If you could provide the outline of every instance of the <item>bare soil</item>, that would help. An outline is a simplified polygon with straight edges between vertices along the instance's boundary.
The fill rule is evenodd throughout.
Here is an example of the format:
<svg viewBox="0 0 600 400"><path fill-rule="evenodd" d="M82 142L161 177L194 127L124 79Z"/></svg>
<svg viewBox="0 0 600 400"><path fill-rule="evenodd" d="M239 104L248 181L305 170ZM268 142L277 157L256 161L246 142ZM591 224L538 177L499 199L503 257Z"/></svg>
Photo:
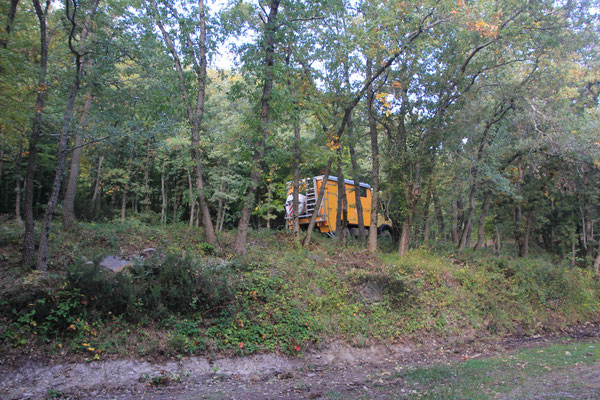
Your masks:
<svg viewBox="0 0 600 400"><path fill-rule="evenodd" d="M568 340L600 342L600 326L588 323L567 329L559 334L528 336L514 335L499 339L478 339L466 343L449 340L442 343L432 338L425 345L409 344L381 345L355 349L344 343L334 342L308 351L301 357L291 357L275 354L263 354L246 357L211 359L203 357L192 357L162 362L135 360L111 360L92 362L61 362L57 360L7 359L0 360L0 399L43 399L51 396L76 399L242 399L409 398L418 396L399 381L376 379L389 371L397 371L407 367L493 356L528 347L544 346ZM551 373L513 389L504 399L600 399L600 363L589 366L575 366L569 370Z"/></svg>

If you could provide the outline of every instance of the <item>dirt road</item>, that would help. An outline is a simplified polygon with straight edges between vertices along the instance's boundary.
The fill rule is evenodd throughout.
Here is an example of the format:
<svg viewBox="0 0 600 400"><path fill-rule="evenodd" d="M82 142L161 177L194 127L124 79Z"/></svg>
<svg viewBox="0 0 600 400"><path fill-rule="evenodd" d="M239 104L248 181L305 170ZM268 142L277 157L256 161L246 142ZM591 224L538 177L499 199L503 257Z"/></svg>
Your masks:
<svg viewBox="0 0 600 400"><path fill-rule="evenodd" d="M301 359L272 354L212 360L201 357L193 357L161 363L133 360L113 360L85 363L53 363L23 360L0 365L0 399L33 399L56 398L87 399L355 399L424 398L581 399L600 399L600 336L595 328L582 335L506 338L445 346L434 342L424 346L411 345L377 346L366 348L354 348L338 343L332 343L320 349L307 352Z"/></svg>

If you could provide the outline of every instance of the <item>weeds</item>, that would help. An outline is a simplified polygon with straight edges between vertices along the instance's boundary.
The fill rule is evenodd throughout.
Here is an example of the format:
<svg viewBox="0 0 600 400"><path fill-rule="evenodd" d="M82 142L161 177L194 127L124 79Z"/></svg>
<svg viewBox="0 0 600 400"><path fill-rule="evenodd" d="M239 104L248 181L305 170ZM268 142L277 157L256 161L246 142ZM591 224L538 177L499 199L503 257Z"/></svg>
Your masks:
<svg viewBox="0 0 600 400"><path fill-rule="evenodd" d="M401 258L394 254L381 254L376 258L364 253L359 243L351 241L348 248L342 249L329 239L317 237L310 250L297 249L291 236L282 232L253 233L248 256L238 259L227 253L227 232L222 236L223 250L204 243L198 230L187 226L150 227L136 220L129 220L122 224L78 224L78 234L66 233L64 243L55 244L54 252L75 246L81 254L64 256L65 265L56 264L47 277L24 270L0 297L0 340L10 347L23 349L39 346L53 352L79 352L91 360L101 358L105 353L134 354L141 356L192 354L220 351L232 354L248 354L263 351L279 351L292 355L300 355L308 344L327 338L343 339L357 346L366 346L375 341L392 341L408 337L418 340L427 335L462 335L484 330L492 333L527 332L597 318L599 282L593 280L589 271L557 264L542 258L520 259L469 251L458 257L440 248L444 255L417 249ZM156 247L155 255L145 258L138 255L132 267L116 274L99 266L103 248L126 249L136 256L145 247ZM4 244L14 241L14 234L2 232Z"/></svg>

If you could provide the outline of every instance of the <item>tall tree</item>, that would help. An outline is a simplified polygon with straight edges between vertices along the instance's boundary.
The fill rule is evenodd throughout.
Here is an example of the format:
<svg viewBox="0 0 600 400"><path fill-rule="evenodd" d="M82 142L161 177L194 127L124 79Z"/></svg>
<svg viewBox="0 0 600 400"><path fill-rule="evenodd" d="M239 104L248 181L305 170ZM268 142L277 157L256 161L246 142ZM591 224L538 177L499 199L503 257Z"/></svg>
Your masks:
<svg viewBox="0 0 600 400"><path fill-rule="evenodd" d="M193 18L187 20L184 16L180 16L178 11L167 2L163 2L160 10L156 1L150 1L150 12L161 33L168 50L173 59L173 64L179 80L181 96L183 98L191 131L191 156L194 163L194 182L202 219L205 237L207 242L214 245L218 243L211 217L210 209L204 191L204 185L201 141L206 95L207 65L207 11L203 0L199 0L195 10L199 16L197 21ZM186 49L185 54L191 62L195 76L196 92L195 101L190 95L182 61L180 54L180 49ZM173 28L177 30L181 46L177 46L171 34L165 27L166 21L172 21L177 24ZM197 33L195 38L191 33L196 33L197 28Z"/></svg>

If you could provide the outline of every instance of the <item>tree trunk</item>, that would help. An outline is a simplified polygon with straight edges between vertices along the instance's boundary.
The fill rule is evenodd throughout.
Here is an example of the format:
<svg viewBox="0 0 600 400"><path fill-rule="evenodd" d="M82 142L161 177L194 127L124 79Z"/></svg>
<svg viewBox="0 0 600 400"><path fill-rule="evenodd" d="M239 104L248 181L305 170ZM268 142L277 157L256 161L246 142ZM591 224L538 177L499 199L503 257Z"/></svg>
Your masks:
<svg viewBox="0 0 600 400"><path fill-rule="evenodd" d="M97 209L99 198L101 184L102 176L102 168L104 157L104 150L101 151L98 157L96 177L95 183L94 190L91 203L92 205L93 214L95 214Z"/></svg>
<svg viewBox="0 0 600 400"><path fill-rule="evenodd" d="M70 90L58 144L57 166L51 193L44 216L37 257L37 269L45 272L47 267L49 248L49 238L52 218L56 206L58 202L60 190L62 182L67 149L68 135L70 127L74 105L80 86L84 68L82 54L71 46L76 25L75 18L75 9L72 16L66 16L71 20L72 27L69 38L69 43L70 49L75 57L75 74L73 83ZM79 40L80 45L84 43L90 31L89 25L94 16L100 0L96 0L93 8L86 18Z"/></svg>
<svg viewBox="0 0 600 400"><path fill-rule="evenodd" d="M166 221L167 197L165 186L165 160L163 160L161 170L161 196L162 200L161 213L161 223L162 225L166 225Z"/></svg>
<svg viewBox="0 0 600 400"><path fill-rule="evenodd" d="M8 42L13 25L19 0L11 0L11 2L7 18L7 22L5 28L5 36L0 41L0 46L6 49L8 44Z"/></svg>
<svg viewBox="0 0 600 400"><path fill-rule="evenodd" d="M499 252L501 249L501 241L500 232L498 227L496 223L495 227L496 235L494 242L494 244L496 252Z"/></svg>
<svg viewBox="0 0 600 400"><path fill-rule="evenodd" d="M468 211L466 219L464 222L462 230L459 241L458 250L461 253L465 248L469 247L470 238L470 234L472 230L472 226L473 222L475 207L475 194L477 185L473 182L470 192L469 196Z"/></svg>
<svg viewBox="0 0 600 400"><path fill-rule="evenodd" d="M445 233L444 218L441 206L439 199L435 190L432 192L432 196L434 203L434 208L436 216L438 228L438 240L445 241Z"/></svg>
<svg viewBox="0 0 600 400"><path fill-rule="evenodd" d="M600 275L600 249L599 247L598 252L593 267L594 271L596 276Z"/></svg>
<svg viewBox="0 0 600 400"><path fill-rule="evenodd" d="M316 220L318 215L325 192L331 169L331 165L333 161L332 157L330 157L324 174L322 184L320 188L312 215L307 229L307 233L302 245L306 249L310 243L312 233L316 224Z"/></svg>
<svg viewBox="0 0 600 400"><path fill-rule="evenodd" d="M219 223L223 214L224 210L224 201L222 196L219 196L217 204L216 228L218 232L222 231L219 229ZM225 189L225 185L223 181L221 181L220 185L219 186L219 192L223 193ZM222 180L224 175L224 171L221 175Z"/></svg>
<svg viewBox="0 0 600 400"><path fill-rule="evenodd" d="M459 221L458 216L458 203L457 199L452 199L451 206L451 232L452 240L455 245L458 245L459 243L460 238L458 232L458 225Z"/></svg>
<svg viewBox="0 0 600 400"><path fill-rule="evenodd" d="M150 177L150 170L152 166L153 162L153 158L151 150L151 145L149 139L146 144L147 149L146 154L147 159L146 160L144 171L144 199L141 201L144 206L144 211L148 211L150 207L150 187L149 183Z"/></svg>
<svg viewBox="0 0 600 400"><path fill-rule="evenodd" d="M481 214L479 219L478 226L478 239L474 249L480 249L483 247L485 238L484 231L485 218L489 209L492 194L491 191L486 191L484 194L484 201Z"/></svg>
<svg viewBox="0 0 600 400"><path fill-rule="evenodd" d="M124 187L123 189L121 207L121 221L123 222L125 221L126 213L127 198L127 194L129 187L129 183L127 183ZM127 176L130 176L133 162L133 152L131 155L128 163Z"/></svg>
<svg viewBox="0 0 600 400"><path fill-rule="evenodd" d="M356 155L354 145L351 138L349 142L349 149L352 167L352 171L354 182L354 193L357 216L357 220L359 232L359 236L363 242L366 240L366 231L364 222L363 209L361 197L361 191L359 179L359 169Z"/></svg>
<svg viewBox="0 0 600 400"><path fill-rule="evenodd" d="M35 226L33 210L34 186L34 177L36 168L37 154L37 145L41 134L42 114L44 109L47 91L47 84L46 80L47 76L48 51L46 19L50 0L46 0L44 9L42 10L39 0L33 0L34 7L39 21L40 31L40 68L38 78L37 96L31 134L30 133L25 182L25 202L24 206L25 220L25 231L23 243L23 265L28 266L33 264L35 252Z"/></svg>
<svg viewBox="0 0 600 400"><path fill-rule="evenodd" d="M58 144L57 165L51 193L44 216L37 257L37 269L45 272L47 267L48 257L49 236L50 232L52 218L58 201L63 176L66 153L66 148L74 104L79 90L81 74L81 66L77 67L75 80L71 87Z"/></svg>
<svg viewBox="0 0 600 400"><path fill-rule="evenodd" d="M522 243L519 249L519 257L527 257L529 252L529 247L530 235L533 219L533 209L529 208L527 212L526 217L526 225Z"/></svg>
<svg viewBox="0 0 600 400"><path fill-rule="evenodd" d="M375 93L371 84L367 92L367 107L369 131L371 146L371 156L372 160L371 175L371 214L369 230L368 249L369 253L375 253L378 247L377 240L377 231L379 192L379 156L378 135L376 123L373 113L373 108ZM372 72L372 59L368 58L366 66L366 72L367 76L371 76Z"/></svg>
<svg viewBox="0 0 600 400"><path fill-rule="evenodd" d="M432 191L431 189L432 183L431 181L426 195L424 207L423 218L424 231L423 236L424 245L427 247L429 246L429 213Z"/></svg>
<svg viewBox="0 0 600 400"><path fill-rule="evenodd" d="M220 221L218 221L219 226L218 230L221 231L223 230L223 227L225 218L227 211L227 207L225 204L221 217Z"/></svg>
<svg viewBox="0 0 600 400"><path fill-rule="evenodd" d="M18 155L16 159L16 164L15 171L16 175L15 182L15 190L16 194L15 207L16 222L20 227L22 225L21 210L21 179L22 157L22 151L23 149L22 138L19 142L19 150Z"/></svg>
<svg viewBox="0 0 600 400"><path fill-rule="evenodd" d="M341 151L341 146L337 152L337 169L338 179L337 183L338 189L337 203L336 218L336 226L335 237L338 242L342 238L344 229L345 228L344 223L346 222L344 219L345 215L344 211L345 197L346 197L345 182L342 166Z"/></svg>
<svg viewBox="0 0 600 400"><path fill-rule="evenodd" d="M402 224L402 228L401 233L399 244L398 255L401 256L405 255L408 252L410 243L410 233L412 228L413 212L415 212L411 209L409 209L407 215Z"/></svg>
<svg viewBox="0 0 600 400"><path fill-rule="evenodd" d="M299 206L300 172L301 157L300 144L300 122L297 116L294 121L294 147L293 170L293 204L292 227L293 233L297 244L300 245L300 235L299 216L298 212ZM298 116L299 111L295 110Z"/></svg>
<svg viewBox="0 0 600 400"><path fill-rule="evenodd" d="M79 121L78 130L75 135L75 139L74 148L72 153L70 171L66 188L63 205L63 216L62 218L64 230L69 230L75 221L74 208L74 203L76 195L78 177L79 173L81 153L82 153L83 139L81 133L85 128L92 103L92 99L91 90L88 89L85 101Z"/></svg>
<svg viewBox="0 0 600 400"><path fill-rule="evenodd" d="M195 220L195 200L196 196L194 194L194 188L192 182L191 175L188 168L187 172L188 182L188 187L190 199L190 209L189 226L192 228Z"/></svg>
<svg viewBox="0 0 600 400"><path fill-rule="evenodd" d="M156 22L161 32L174 61L174 66L177 73L182 95L187 107L188 120L191 130L191 157L195 166L194 172L195 176L194 185L197 192L199 211L202 215L202 221L206 243L214 245L219 245L214 229L208 204L204 194L204 186L202 174L201 151L200 138L205 102L207 67L207 55L206 40L207 36L205 7L204 0L198 0L200 18L199 22L200 34L198 40L198 50L195 49L188 33L186 33L186 39L191 54L191 58L197 81L197 89L195 107L189 95L183 67L176 46L159 18L156 18ZM158 13L155 1L151 1L150 6L158 17Z"/></svg>
<svg viewBox="0 0 600 400"><path fill-rule="evenodd" d="M270 10L267 18L264 35L265 43L265 56L264 60L265 72L263 89L261 100L260 132L261 136L254 151L253 158L252 169L250 177L251 182L247 190L241 216L238 227L234 248L235 254L242 255L246 253L247 235L251 213L254 205L256 192L261 174L261 163L264 157L265 151L266 139L270 132L270 105L274 80L275 33L278 27L276 21L280 0L270 0Z"/></svg>

